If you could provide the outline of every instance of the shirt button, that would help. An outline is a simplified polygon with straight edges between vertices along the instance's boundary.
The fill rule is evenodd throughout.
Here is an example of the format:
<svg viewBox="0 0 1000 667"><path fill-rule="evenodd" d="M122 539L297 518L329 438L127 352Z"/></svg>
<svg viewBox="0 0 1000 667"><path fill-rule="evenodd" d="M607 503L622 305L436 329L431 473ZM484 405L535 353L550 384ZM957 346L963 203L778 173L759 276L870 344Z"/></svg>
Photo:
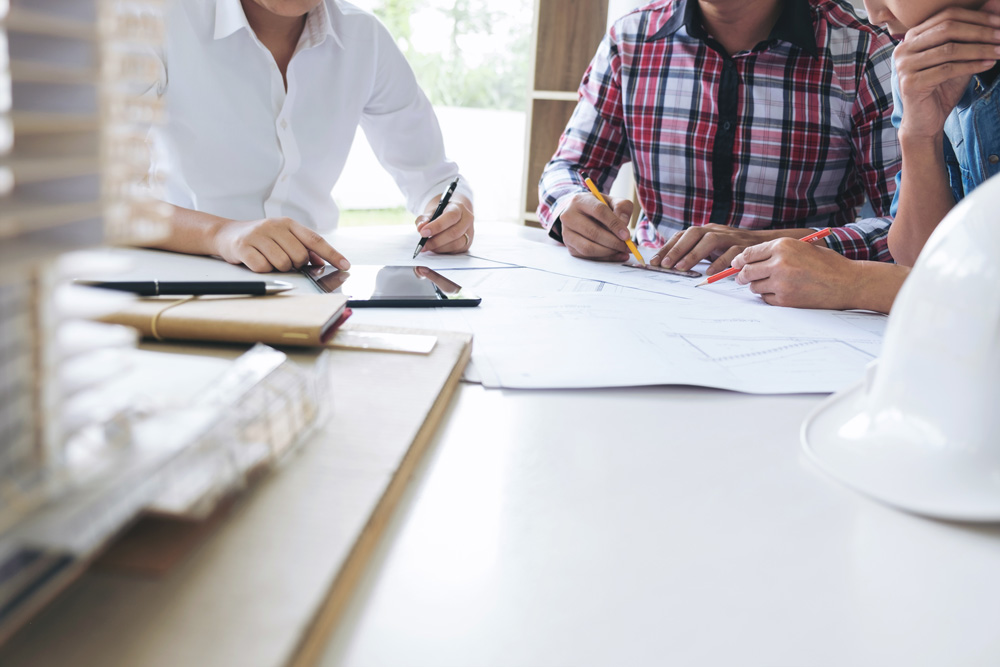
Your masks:
<svg viewBox="0 0 1000 667"><path fill-rule="evenodd" d="M284 182L288 180L288 176L289 175L285 174L281 176L281 182Z"/></svg>
<svg viewBox="0 0 1000 667"><path fill-rule="evenodd" d="M286 119L282 119L280 123L281 128L283 129L287 129L288 124Z"/></svg>
<svg viewBox="0 0 1000 667"><path fill-rule="evenodd" d="M993 154L988 157L989 163L995 165L999 163L1000 163L1000 156L996 155L997 154Z"/></svg>
<svg viewBox="0 0 1000 667"><path fill-rule="evenodd" d="M725 122L723 126L723 127L725 130L729 130L731 127L731 123L729 122Z"/></svg>

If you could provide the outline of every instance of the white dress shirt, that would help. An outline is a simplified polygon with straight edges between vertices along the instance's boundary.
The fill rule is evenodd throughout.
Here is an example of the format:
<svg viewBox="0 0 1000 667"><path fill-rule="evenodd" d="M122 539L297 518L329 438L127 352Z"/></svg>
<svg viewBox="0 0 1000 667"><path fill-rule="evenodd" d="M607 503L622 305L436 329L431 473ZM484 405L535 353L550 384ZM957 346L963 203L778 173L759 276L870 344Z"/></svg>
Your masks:
<svg viewBox="0 0 1000 667"><path fill-rule="evenodd" d="M361 125L376 155L404 193L410 212L419 213L459 172L445 156L440 128L430 103L417 84L413 72L385 27L372 15L344 2L325 0L311 12L287 71L287 90L272 55L252 31L239 0L174 0L168 13L167 36L163 57L164 69L158 92L166 95L167 120L155 135L154 172L164 180L168 203L237 220L288 217L322 232L335 228L339 213L330 193L345 164L357 126ZM471 198L465 186L458 191Z"/></svg>

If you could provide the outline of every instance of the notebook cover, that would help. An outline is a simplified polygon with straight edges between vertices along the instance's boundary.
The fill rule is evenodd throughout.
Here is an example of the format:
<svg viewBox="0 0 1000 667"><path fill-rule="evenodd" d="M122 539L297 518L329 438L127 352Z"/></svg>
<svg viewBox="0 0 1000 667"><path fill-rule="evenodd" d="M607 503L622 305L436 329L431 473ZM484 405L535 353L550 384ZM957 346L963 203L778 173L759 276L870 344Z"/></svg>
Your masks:
<svg viewBox="0 0 1000 667"><path fill-rule="evenodd" d="M101 318L105 322L121 324L137 328L144 337L168 340L187 340L242 343L260 342L275 345L321 346L349 314L346 296L339 294L310 295L238 296L204 296L185 301L174 298L160 298L138 299L122 310Z"/></svg>

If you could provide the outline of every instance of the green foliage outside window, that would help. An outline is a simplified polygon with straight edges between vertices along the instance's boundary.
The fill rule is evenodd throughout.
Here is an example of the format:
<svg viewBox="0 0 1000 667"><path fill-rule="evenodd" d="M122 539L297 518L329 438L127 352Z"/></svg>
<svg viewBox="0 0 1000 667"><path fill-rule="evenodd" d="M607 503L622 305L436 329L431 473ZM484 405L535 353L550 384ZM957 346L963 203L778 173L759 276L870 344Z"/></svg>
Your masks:
<svg viewBox="0 0 1000 667"><path fill-rule="evenodd" d="M390 30L414 70L420 85L435 105L524 111L527 103L528 69L530 51L531 5L527 0L510 0L502 5L488 0L380 0L373 10ZM438 45L439 51L424 53L414 48L412 17L418 12L427 8L435 10L448 34L447 43ZM461 45L500 38L503 45L476 54L474 59ZM497 30L497 26L506 26L502 34Z"/></svg>

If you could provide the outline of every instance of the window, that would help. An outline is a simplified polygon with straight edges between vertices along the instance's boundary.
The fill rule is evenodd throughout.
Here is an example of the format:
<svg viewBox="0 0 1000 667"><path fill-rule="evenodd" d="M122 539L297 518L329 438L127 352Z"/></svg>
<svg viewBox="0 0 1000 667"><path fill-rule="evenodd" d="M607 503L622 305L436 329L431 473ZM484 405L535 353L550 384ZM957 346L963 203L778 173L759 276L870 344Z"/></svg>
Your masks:
<svg viewBox="0 0 1000 667"><path fill-rule="evenodd" d="M359 0L354 4L377 15L389 29L414 70L418 80L437 112L449 158L456 161L474 189L477 221L517 221L520 216L519 195L522 185L525 114L527 100L533 3L528 0ZM332 193L341 210L340 225L411 224L414 217L405 210L403 197L389 175L381 168L359 130L344 172Z"/></svg>

